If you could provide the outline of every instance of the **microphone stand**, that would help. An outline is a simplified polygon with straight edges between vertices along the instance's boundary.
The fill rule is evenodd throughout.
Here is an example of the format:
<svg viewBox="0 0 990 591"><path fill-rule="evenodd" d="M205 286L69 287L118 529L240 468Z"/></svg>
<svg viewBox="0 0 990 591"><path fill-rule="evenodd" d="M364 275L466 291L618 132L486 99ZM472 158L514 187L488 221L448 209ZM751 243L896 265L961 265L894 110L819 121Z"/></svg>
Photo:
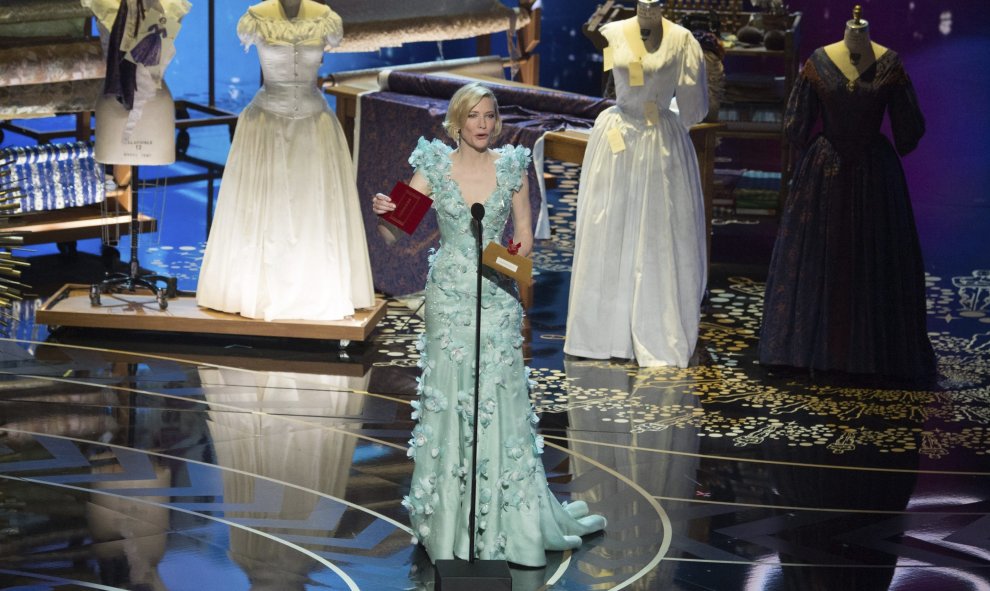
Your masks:
<svg viewBox="0 0 990 591"><path fill-rule="evenodd" d="M470 208L476 233L477 265L475 332L474 401L473 420L472 467L469 518L469 558L467 562L459 560L437 560L435 564L435 591L512 591L511 573L505 560L476 560L475 552L476 538L477 476L479 432L478 422L480 402L480 372L482 289L482 240L483 232L482 220L485 214L484 204L476 203Z"/></svg>
<svg viewBox="0 0 990 591"><path fill-rule="evenodd" d="M482 245L483 227L482 222L485 212L485 207L481 203L472 204L471 213L475 223L477 257L476 312L474 385L472 465L475 476L471 480L471 505L469 513L469 529L470 533L469 554L469 562L475 562L477 486L478 441L479 433L478 425L480 388L480 369L482 290Z"/></svg>

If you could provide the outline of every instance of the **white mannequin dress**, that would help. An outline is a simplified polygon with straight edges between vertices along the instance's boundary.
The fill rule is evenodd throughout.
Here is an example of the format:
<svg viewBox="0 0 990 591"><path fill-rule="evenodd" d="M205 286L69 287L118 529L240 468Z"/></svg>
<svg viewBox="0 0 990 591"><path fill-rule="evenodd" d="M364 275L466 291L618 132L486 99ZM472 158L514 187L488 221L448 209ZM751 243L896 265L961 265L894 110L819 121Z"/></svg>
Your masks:
<svg viewBox="0 0 990 591"><path fill-rule="evenodd" d="M646 53L635 18L604 25L601 30L613 52L617 105L600 113L590 135L581 173L578 198L575 246L564 352L587 358L635 358L640 366L687 366L696 344L707 269L704 205L697 156L687 130L707 114L707 84L701 47L688 30L664 19L662 44L654 53ZM644 84L631 86L629 64L641 58ZM608 134L620 134L624 149L614 153ZM677 112L670 107L676 94ZM657 107L653 115L647 101Z"/></svg>
<svg viewBox="0 0 990 591"><path fill-rule="evenodd" d="M296 18L286 18L277 0L270 0L250 8L238 23L238 34L246 46L257 45L265 83L240 116L219 192L218 202L199 278L197 301L201 306L269 321L279 319L336 320L352 315L356 309L372 306L374 296L364 228L359 208L354 169L343 133L316 84L325 46L338 44L343 36L340 17L319 3L304 1Z"/></svg>

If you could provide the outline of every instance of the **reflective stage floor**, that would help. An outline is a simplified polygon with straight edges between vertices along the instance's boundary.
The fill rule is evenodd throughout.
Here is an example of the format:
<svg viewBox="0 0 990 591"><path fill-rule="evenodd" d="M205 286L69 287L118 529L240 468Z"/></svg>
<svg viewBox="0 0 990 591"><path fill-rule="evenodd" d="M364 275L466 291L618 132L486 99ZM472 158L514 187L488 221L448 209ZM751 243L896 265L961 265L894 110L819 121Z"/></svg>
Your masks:
<svg viewBox="0 0 990 591"><path fill-rule="evenodd" d="M764 590L945 591L990 589L990 278L983 228L973 228L970 248L928 263L945 273L928 276L929 324L941 371L938 386L921 392L883 383L859 384L831 377L771 374L755 363L767 240L748 239L749 251L735 247L752 228L738 220L716 227L711 278L696 366L686 369L641 369L623 361L591 362L562 355L572 235L575 169L552 166L562 179L553 196L555 237L540 244L535 259L539 274L528 324L527 349L546 448L543 458L553 491L560 499L583 500L608 518L609 527L573 552L551 553L545 569L514 569L515 590ZM16 336L0 341L0 589L256 590L357 589L376 591L432 588L432 569L413 544L400 498L408 491L412 464L405 455L417 375L415 339L422 326L417 299L390 300L388 314L369 342L342 348L332 342L62 330L33 325L31 305L20 307ZM193 278L201 248L157 250L145 260Z"/></svg>

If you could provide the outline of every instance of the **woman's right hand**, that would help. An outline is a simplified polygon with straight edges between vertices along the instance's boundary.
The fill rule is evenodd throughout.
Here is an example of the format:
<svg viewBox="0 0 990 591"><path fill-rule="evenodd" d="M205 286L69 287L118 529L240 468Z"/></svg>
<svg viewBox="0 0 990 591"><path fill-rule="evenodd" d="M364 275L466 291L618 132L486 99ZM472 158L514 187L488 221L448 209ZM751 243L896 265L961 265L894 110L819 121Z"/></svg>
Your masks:
<svg viewBox="0 0 990 591"><path fill-rule="evenodd" d="M396 207L389 196L378 192L373 198L373 203L372 207L373 211L376 215L383 215L391 211L395 210Z"/></svg>

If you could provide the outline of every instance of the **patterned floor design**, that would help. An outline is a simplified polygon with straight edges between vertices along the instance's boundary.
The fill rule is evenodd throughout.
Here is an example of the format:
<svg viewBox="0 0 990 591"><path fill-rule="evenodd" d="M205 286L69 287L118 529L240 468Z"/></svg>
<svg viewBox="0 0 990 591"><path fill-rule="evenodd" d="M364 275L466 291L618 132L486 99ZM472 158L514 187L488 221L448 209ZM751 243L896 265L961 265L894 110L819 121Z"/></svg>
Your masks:
<svg viewBox="0 0 990 591"><path fill-rule="evenodd" d="M963 590L990 589L990 274L984 252L969 256L978 264L928 279L930 333L939 358L940 384L927 392L882 383L850 384L825 376L771 374L755 363L764 269L715 259L696 366L685 369L640 369L628 362L579 360L562 355L578 168L549 162L558 186L550 194L552 235L534 254L538 274L534 305L529 311L527 352L537 386L534 395L547 445L544 460L553 491L562 499L584 500L608 517L609 528L572 553L551 553L544 569L513 569L515 590L552 590ZM413 545L399 500L408 488L411 463L405 455L416 376L414 339L422 327L417 297L391 301L388 314L370 342L340 349L337 344L61 330L53 334L31 322L35 301L17 307L12 337L0 341L0 588L31 590L106 589L158 590L432 589L432 569ZM142 251L143 265L178 276L184 289L193 288L203 243L160 241ZM721 219L718 228L742 227Z"/></svg>

